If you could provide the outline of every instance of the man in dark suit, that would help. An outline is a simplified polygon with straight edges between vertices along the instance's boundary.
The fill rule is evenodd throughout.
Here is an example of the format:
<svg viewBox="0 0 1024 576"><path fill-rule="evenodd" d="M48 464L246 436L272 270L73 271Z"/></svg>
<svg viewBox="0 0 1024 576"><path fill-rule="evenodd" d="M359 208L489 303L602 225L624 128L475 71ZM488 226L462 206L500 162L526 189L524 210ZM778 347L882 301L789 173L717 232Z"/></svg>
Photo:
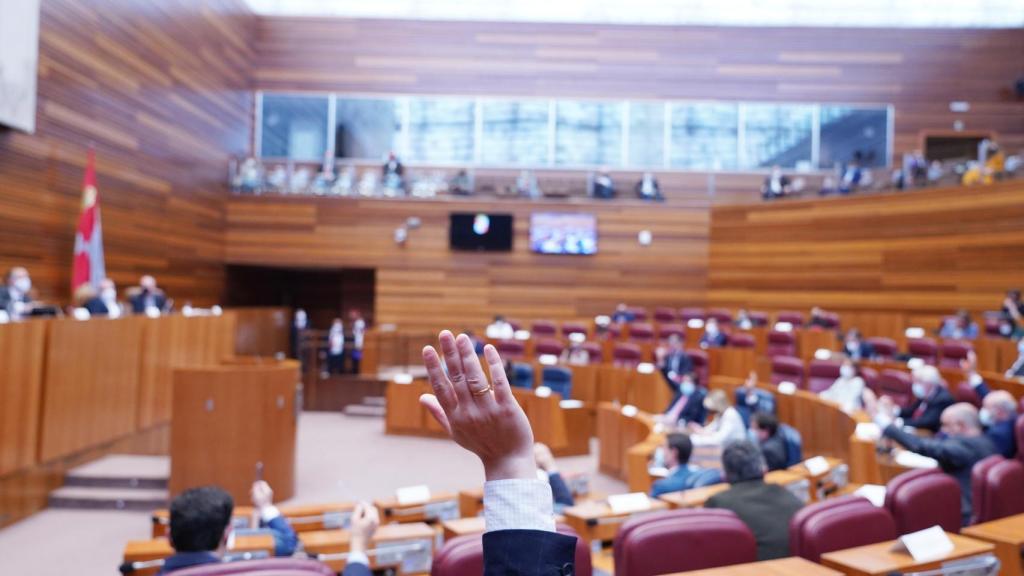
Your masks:
<svg viewBox="0 0 1024 576"><path fill-rule="evenodd" d="M149 310L154 309L162 313L166 311L167 299L163 291L159 289L153 276L145 275L140 280L139 286L133 290L133 294L129 298L134 314L141 314L148 313Z"/></svg>
<svg viewBox="0 0 1024 576"><path fill-rule="evenodd" d="M32 285L27 269L20 267L13 267L7 272L4 285L0 285L0 312L5 312L13 321L28 315L32 307L31 289Z"/></svg>
<svg viewBox="0 0 1024 576"><path fill-rule="evenodd" d="M753 415L751 422L751 429L758 440L759 445L764 457L769 471L779 470L787 467L787 448L785 439L779 428L779 422L773 414L761 412Z"/></svg>
<svg viewBox="0 0 1024 576"><path fill-rule="evenodd" d="M716 470L704 469L688 463L692 453L693 445L688 435L684 433L670 433L666 438L661 448L664 459L664 465L668 470L668 475L654 482L651 489L650 496L654 498L666 493L681 491L722 481L719 474Z"/></svg>
<svg viewBox="0 0 1024 576"><path fill-rule="evenodd" d="M757 544L757 559L761 561L789 556L789 521L804 504L783 486L765 483L763 479L767 469L760 449L750 441L739 441L726 446L722 455L722 463L726 480L732 485L729 489L713 496L706 502L705 507L731 510L750 528Z"/></svg>
<svg viewBox="0 0 1024 576"><path fill-rule="evenodd" d="M675 333L669 336L667 343L667 349L660 359L659 363L659 367L666 381L666 383L674 392L681 381L683 376L688 374L692 375L694 370L692 361L683 348L683 342L681 337Z"/></svg>
<svg viewBox="0 0 1024 576"><path fill-rule="evenodd" d="M1017 418L1017 403L1009 392L1000 390L984 393L982 407L979 413L979 420L985 431L985 435L991 440L1000 454L1007 458L1013 458L1017 453L1015 426ZM983 382L977 389L981 395L980 389L987 386Z"/></svg>
<svg viewBox="0 0 1024 576"><path fill-rule="evenodd" d="M844 347L843 351L850 360L857 362L870 359L874 354L874 349L871 344L863 340L859 331L855 328L851 328L846 334L844 340Z"/></svg>
<svg viewBox="0 0 1024 576"><path fill-rule="evenodd" d="M721 330L716 319L712 318L706 321L705 326L705 330L700 341L700 347L705 349L710 348L718 348L726 345L727 341L727 337Z"/></svg>
<svg viewBox="0 0 1024 576"><path fill-rule="evenodd" d="M944 410L956 402L946 387L946 384L937 368L928 364L913 370L913 377L912 392L916 400L905 409L899 409L899 415L902 419L901 425L928 430L934 433L938 432L941 425L941 416Z"/></svg>
<svg viewBox="0 0 1024 576"><path fill-rule="evenodd" d="M883 428L883 436L893 440L910 451L936 460L943 471L955 478L961 486L961 508L963 525L968 525L972 511L971 471L975 463L996 453L996 448L990 439L982 433L977 409L967 403L959 403L946 408L941 415L941 428L946 437L924 438L905 431L900 426L890 423Z"/></svg>
<svg viewBox="0 0 1024 576"><path fill-rule="evenodd" d="M87 301L84 306L90 313L91 317L102 317L117 318L123 315L123 311L121 306L118 302L115 284L111 279L106 278L101 281L98 294Z"/></svg>

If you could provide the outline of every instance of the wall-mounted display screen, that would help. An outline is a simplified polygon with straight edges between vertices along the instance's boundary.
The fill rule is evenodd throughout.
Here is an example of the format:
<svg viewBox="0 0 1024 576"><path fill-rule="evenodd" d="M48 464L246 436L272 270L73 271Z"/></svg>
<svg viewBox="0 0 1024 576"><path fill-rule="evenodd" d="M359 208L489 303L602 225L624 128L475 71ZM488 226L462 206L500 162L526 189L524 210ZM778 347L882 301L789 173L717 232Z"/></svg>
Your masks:
<svg viewBox="0 0 1024 576"><path fill-rule="evenodd" d="M597 232L596 219L593 214L577 213L535 213L531 215L530 242L531 250L538 253L547 254L563 254L586 255L597 254Z"/></svg>
<svg viewBox="0 0 1024 576"><path fill-rule="evenodd" d="M513 217L509 214L463 213L451 213L450 218L450 247L454 250L483 251L511 251L513 246Z"/></svg>

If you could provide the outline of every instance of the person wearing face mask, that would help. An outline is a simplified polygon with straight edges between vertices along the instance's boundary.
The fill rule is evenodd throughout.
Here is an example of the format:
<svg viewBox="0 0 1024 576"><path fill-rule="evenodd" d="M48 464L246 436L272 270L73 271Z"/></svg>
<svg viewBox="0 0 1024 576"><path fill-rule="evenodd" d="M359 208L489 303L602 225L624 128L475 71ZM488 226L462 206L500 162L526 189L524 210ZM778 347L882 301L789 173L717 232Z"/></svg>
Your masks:
<svg viewBox="0 0 1024 576"><path fill-rule="evenodd" d="M654 201L663 201L664 198L661 192L658 182L650 172L645 172L641 180L636 185L635 190L638 197L643 200Z"/></svg>
<svg viewBox="0 0 1024 576"><path fill-rule="evenodd" d="M7 272L5 285L0 287L0 311L5 311L12 320L19 320L29 315L33 307L33 301L31 296L32 282L27 270L23 267L13 267Z"/></svg>
<svg viewBox="0 0 1024 576"><path fill-rule="evenodd" d="M705 479L708 471L689 463L693 448L691 438L685 433L676 432L668 434L659 449L664 460L664 465L668 470L667 476L655 481L651 486L650 497L657 497L663 494L685 490L696 487Z"/></svg>
<svg viewBox="0 0 1024 576"><path fill-rule="evenodd" d="M92 317L103 316L111 318L120 318L123 314L123 308L117 300L116 286L112 280L108 278L104 278L100 283L99 292L96 296L87 301L84 306L89 312Z"/></svg>
<svg viewBox="0 0 1024 576"><path fill-rule="evenodd" d="M345 346L345 342L344 327L341 318L335 318L329 331L328 338L327 374L338 374L342 373L344 368Z"/></svg>
<svg viewBox="0 0 1024 576"><path fill-rule="evenodd" d="M944 410L954 404L955 400L947 389L946 384L937 368L929 365L925 365L914 370L912 374L913 379L912 390L915 400L911 405L904 409L894 407L891 398L884 396L879 400L879 412L886 412L885 418L894 418L897 426L906 426L928 430L934 433L938 432L941 425L941 416Z"/></svg>
<svg viewBox="0 0 1024 576"><path fill-rule="evenodd" d="M856 328L852 328L846 332L844 340L844 347L843 351L849 359L855 362L871 358L874 354L874 350L872 345L866 341L862 340L860 332Z"/></svg>
<svg viewBox="0 0 1024 576"><path fill-rule="evenodd" d="M726 345L727 341L725 334L721 332L717 321L713 318L706 321L705 326L705 330L700 341L700 347L704 349L721 347Z"/></svg>
<svg viewBox="0 0 1024 576"><path fill-rule="evenodd" d="M858 376L854 364L850 359L845 359L840 367L840 377L827 389L822 391L818 396L839 404L844 412L850 413L864 407L862 398L866 387L864 380Z"/></svg>
<svg viewBox="0 0 1024 576"><path fill-rule="evenodd" d="M165 311L167 303L167 299L164 293L157 285L155 278L150 275L146 275L140 278L139 286L133 289L129 299L132 309L135 314L151 314L153 309L160 313Z"/></svg>
<svg viewBox="0 0 1024 576"><path fill-rule="evenodd" d="M961 487L961 508L963 525L968 525L972 512L971 471L975 463L998 452L989 437L982 432L977 408L967 403L958 403L945 408L941 414L941 429L944 435L933 438L924 438L906 431L896 422L879 421L884 437L891 439L910 451L936 460L943 471L956 479Z"/></svg>
<svg viewBox="0 0 1024 576"><path fill-rule="evenodd" d="M767 200L783 197L790 193L790 179L783 174L780 165L774 165L771 170L770 174L766 178L762 187L762 197Z"/></svg>
<svg viewBox="0 0 1024 576"><path fill-rule="evenodd" d="M680 377L678 386L671 384L675 395L667 411L661 418L666 426L675 426L692 422L699 424L703 424L707 416L707 411L704 405L706 394L705 389L696 385L691 374L685 374Z"/></svg>
<svg viewBox="0 0 1024 576"><path fill-rule="evenodd" d="M1015 425L1017 418L1016 403L1012 395L1006 391L998 390L985 394L979 416L979 421L984 428L986 436L991 440L1000 454L1007 458L1013 458L1017 452L1015 433Z"/></svg>
<svg viewBox="0 0 1024 576"><path fill-rule="evenodd" d="M706 427L694 422L688 424L691 434L691 440L695 446L707 446L716 445L725 447L729 443L746 439L746 427L742 418L737 409L730 405L725 392L721 390L714 390L708 393L704 401L704 406L714 418Z"/></svg>

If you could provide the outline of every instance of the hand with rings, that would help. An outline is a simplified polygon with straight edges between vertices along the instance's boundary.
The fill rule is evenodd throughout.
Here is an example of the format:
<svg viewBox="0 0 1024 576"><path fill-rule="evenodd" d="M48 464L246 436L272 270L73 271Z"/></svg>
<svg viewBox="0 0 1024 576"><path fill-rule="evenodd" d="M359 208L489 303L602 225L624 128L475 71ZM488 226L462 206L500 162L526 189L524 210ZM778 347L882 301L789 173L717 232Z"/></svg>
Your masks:
<svg viewBox="0 0 1024 576"><path fill-rule="evenodd" d="M431 346L424 347L423 358L434 393L423 395L420 400L438 422L459 445L477 455L483 464L487 481L516 478L536 479L536 467L533 451L533 434L529 421L513 395L500 357L495 348L489 344L483 351L491 379L489 384L469 338L463 334L456 337L447 330L439 334L440 347L447 373L443 370L438 352Z"/></svg>

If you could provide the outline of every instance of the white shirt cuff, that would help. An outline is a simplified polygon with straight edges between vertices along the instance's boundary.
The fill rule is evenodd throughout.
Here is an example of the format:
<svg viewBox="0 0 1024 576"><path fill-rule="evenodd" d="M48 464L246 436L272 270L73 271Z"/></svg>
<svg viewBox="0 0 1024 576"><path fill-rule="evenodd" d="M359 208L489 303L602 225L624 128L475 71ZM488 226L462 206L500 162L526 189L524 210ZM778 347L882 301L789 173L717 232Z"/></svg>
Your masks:
<svg viewBox="0 0 1024 576"><path fill-rule="evenodd" d="M369 559L367 555L363 552L353 551L355 552L350 552L347 558L347 564L361 564L369 567Z"/></svg>
<svg viewBox="0 0 1024 576"><path fill-rule="evenodd" d="M260 515L261 519L265 524L282 515L277 507L273 505L265 506L260 508Z"/></svg>
<svg viewBox="0 0 1024 576"><path fill-rule="evenodd" d="M487 532L512 529L529 530L556 531L553 513L553 498L549 483L538 479L506 479L486 482L484 486L484 513Z"/></svg>

